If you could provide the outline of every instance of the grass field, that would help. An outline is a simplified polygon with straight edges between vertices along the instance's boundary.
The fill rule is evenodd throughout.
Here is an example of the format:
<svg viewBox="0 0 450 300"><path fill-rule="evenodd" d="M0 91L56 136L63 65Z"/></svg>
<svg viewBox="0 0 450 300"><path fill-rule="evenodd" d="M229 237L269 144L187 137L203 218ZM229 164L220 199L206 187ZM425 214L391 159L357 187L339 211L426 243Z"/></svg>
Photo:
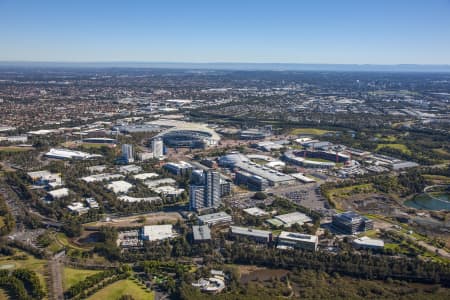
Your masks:
<svg viewBox="0 0 450 300"><path fill-rule="evenodd" d="M35 149L31 147L26 147L8 146L1 146L0 148L0 152L22 152L27 151Z"/></svg>
<svg viewBox="0 0 450 300"><path fill-rule="evenodd" d="M361 185L356 185L347 187L332 189L327 192L327 199L334 204L336 209L342 209L340 203L336 200L341 199L342 199L349 196L361 193L368 193L375 192L375 190L372 185L373 184L359 184Z"/></svg>
<svg viewBox="0 0 450 300"><path fill-rule="evenodd" d="M102 299L115 300L119 298L124 295L130 295L136 300L145 300L154 299L154 295L153 292L148 292L144 287L139 285L135 282L129 279L121 280L107 286L91 296L87 300L95 300Z"/></svg>
<svg viewBox="0 0 450 300"><path fill-rule="evenodd" d="M63 280L64 286L64 290L66 290L75 284L83 280L87 277L97 273L101 271L97 270L94 270L76 269L68 267L64 267L64 275Z"/></svg>
<svg viewBox="0 0 450 300"><path fill-rule="evenodd" d="M292 135L308 134L313 135L322 135L333 131L314 128L295 128L289 133Z"/></svg>
<svg viewBox="0 0 450 300"><path fill-rule="evenodd" d="M406 145L402 144L378 144L376 148L376 150L379 150L383 148L387 148L396 149L406 154L411 154L411 152L407 147Z"/></svg>

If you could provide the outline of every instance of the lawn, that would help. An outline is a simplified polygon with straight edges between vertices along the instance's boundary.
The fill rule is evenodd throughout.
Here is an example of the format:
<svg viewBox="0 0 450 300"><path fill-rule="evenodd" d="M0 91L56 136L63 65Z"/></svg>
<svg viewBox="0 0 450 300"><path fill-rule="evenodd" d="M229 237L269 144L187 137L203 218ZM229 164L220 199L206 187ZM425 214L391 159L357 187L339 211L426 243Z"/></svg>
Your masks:
<svg viewBox="0 0 450 300"><path fill-rule="evenodd" d="M64 270L64 276L63 280L64 286L64 290L68 289L75 284L83 280L87 277L89 276L100 272L99 270L95 270L77 269L69 267L65 267Z"/></svg>
<svg viewBox="0 0 450 300"><path fill-rule="evenodd" d="M332 189L327 194L333 198L336 197L340 198L341 197L349 196L353 194L364 193L374 192L375 191L372 185L373 184L359 184L361 185L356 185L347 187Z"/></svg>
<svg viewBox="0 0 450 300"><path fill-rule="evenodd" d="M143 300L154 299L154 295L153 292L148 292L145 287L139 285L135 282L129 279L124 279L126 280L121 280L107 286L91 296L88 300L106 299L111 300L119 299L122 295L130 295L136 300Z"/></svg>
<svg viewBox="0 0 450 300"><path fill-rule="evenodd" d="M313 135L322 135L333 131L314 128L295 128L289 133L292 135L308 134Z"/></svg>
<svg viewBox="0 0 450 300"><path fill-rule="evenodd" d="M376 148L376 152L377 151L383 148L389 148L398 150L406 154L410 155L411 153L411 152L407 147L406 145L402 144L378 144Z"/></svg>
<svg viewBox="0 0 450 300"><path fill-rule="evenodd" d="M1 146L0 148L0 152L23 152L31 150L35 149L31 147L26 147L8 146Z"/></svg>

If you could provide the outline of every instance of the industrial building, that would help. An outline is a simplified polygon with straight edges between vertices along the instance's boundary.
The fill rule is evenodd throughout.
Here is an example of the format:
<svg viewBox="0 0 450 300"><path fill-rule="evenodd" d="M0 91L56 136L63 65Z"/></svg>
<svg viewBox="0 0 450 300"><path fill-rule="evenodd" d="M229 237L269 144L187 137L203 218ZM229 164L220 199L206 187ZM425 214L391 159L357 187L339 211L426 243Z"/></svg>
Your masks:
<svg viewBox="0 0 450 300"><path fill-rule="evenodd" d="M232 217L228 214L224 212L217 212L219 213L215 213L198 216L198 217L200 224L204 224L210 226L212 226L218 224L230 224L232 221Z"/></svg>
<svg viewBox="0 0 450 300"><path fill-rule="evenodd" d="M351 211L348 211L343 213L337 214L332 217L332 226L336 229L346 234L354 234L358 232L363 232L368 230L373 229L373 222L369 219L356 213Z"/></svg>
<svg viewBox="0 0 450 300"><path fill-rule="evenodd" d="M95 154L90 154L85 152L63 149L59 149L51 148L46 154L45 152L45 156L49 158L60 159L72 159L83 160L97 158L102 157L101 155Z"/></svg>
<svg viewBox="0 0 450 300"><path fill-rule="evenodd" d="M234 167L245 172L258 176L266 180L269 186L275 186L286 185L295 183L295 179L291 176L275 170L249 161L243 161L235 164Z"/></svg>
<svg viewBox="0 0 450 300"><path fill-rule="evenodd" d="M291 232L282 231L278 237L277 248L282 249L289 249L296 248L308 250L315 251L317 250L318 242L318 237L314 235L303 234Z"/></svg>
<svg viewBox="0 0 450 300"><path fill-rule="evenodd" d="M268 243L272 241L272 232L268 231L255 229L244 227L235 226L231 226L230 228L230 232L231 236L236 237L244 238L255 241L255 242L260 243Z"/></svg>

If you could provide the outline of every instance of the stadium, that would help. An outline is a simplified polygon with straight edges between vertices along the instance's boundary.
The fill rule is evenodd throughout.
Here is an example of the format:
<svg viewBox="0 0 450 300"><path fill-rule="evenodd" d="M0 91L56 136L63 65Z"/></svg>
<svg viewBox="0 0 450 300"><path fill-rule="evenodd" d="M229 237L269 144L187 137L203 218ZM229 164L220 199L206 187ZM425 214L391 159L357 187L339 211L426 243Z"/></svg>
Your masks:
<svg viewBox="0 0 450 300"><path fill-rule="evenodd" d="M345 154L337 152L337 153L332 152L328 151L313 151L303 150L301 151L288 151L284 153L283 157L285 161L305 167L314 168L324 168L328 169L336 167L336 163L345 163L350 160L349 156Z"/></svg>
<svg viewBox="0 0 450 300"><path fill-rule="evenodd" d="M216 145L220 140L220 136L215 131L204 124L187 122L177 120L161 119L150 123L153 125L158 125L167 128L157 136L163 139L164 144L169 147L178 148L205 148Z"/></svg>

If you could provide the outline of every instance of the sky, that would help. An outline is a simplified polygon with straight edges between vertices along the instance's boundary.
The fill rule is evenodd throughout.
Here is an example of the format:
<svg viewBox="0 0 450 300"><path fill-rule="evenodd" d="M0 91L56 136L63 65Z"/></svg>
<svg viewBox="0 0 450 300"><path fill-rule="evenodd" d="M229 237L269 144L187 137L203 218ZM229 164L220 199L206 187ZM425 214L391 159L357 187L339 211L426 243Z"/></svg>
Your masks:
<svg viewBox="0 0 450 300"><path fill-rule="evenodd" d="M362 64L450 64L450 0L235 0L118 0L0 0L0 61L92 62L232 62L287 63Z"/></svg>

